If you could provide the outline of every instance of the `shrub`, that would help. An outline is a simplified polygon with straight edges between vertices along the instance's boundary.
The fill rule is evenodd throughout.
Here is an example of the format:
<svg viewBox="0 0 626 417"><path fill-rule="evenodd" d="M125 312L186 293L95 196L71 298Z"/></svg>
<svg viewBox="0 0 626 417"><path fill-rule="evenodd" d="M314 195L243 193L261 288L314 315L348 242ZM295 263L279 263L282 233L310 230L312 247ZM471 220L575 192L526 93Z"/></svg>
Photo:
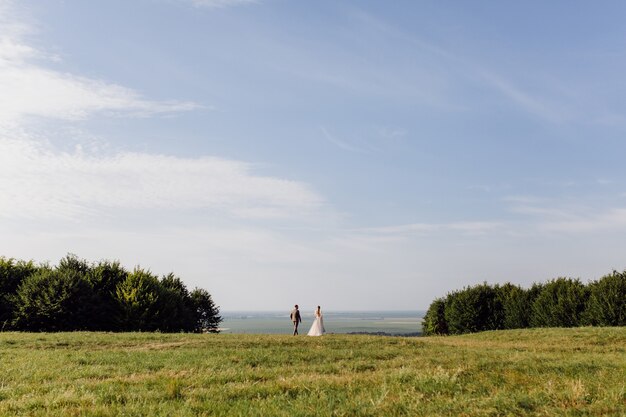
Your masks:
<svg viewBox="0 0 626 417"><path fill-rule="evenodd" d="M43 268L25 279L18 288L16 296L16 307L14 322L15 327L20 330L39 331L57 331L84 330L88 328L88 323L90 318L89 309L93 299L93 290L82 274L72 270L52 270L48 268Z"/></svg>
<svg viewBox="0 0 626 417"><path fill-rule="evenodd" d="M22 281L37 270L32 261L27 262L21 261L17 261L11 258L0 257L0 331L4 330L8 330L12 328L12 323L14 319L15 299L16 292Z"/></svg>
<svg viewBox="0 0 626 417"><path fill-rule="evenodd" d="M195 330L195 319L194 306L190 294L181 280L170 273L162 278L160 282L161 292L159 299L159 312L162 319L159 328L161 331L170 332L179 332L183 331L188 332Z"/></svg>
<svg viewBox="0 0 626 417"><path fill-rule="evenodd" d="M199 333L207 331L215 333L219 332L219 325L223 319L219 314L219 307L215 305L210 294L206 290L197 288L191 292L191 297L193 308L195 315L195 327L194 331Z"/></svg>
<svg viewBox="0 0 626 417"><path fill-rule="evenodd" d="M510 329L525 328L529 326L530 319L530 315L529 303L530 293L519 286L508 283L496 287L497 297L502 307L502 316L499 321L502 329Z"/></svg>
<svg viewBox="0 0 626 417"><path fill-rule="evenodd" d="M160 322L158 300L159 302L160 288L158 278L148 271L137 268L125 278L125 280L119 283L116 289L116 298L120 307L120 325L122 330L131 331L153 331L158 329Z"/></svg>
<svg viewBox="0 0 626 417"><path fill-rule="evenodd" d="M97 264L91 266L86 273L86 277L94 291L94 300L91 311L91 316L90 329L102 331L115 331L120 329L120 324L122 313L121 306L116 296L117 287L126 280L128 273L118 262L101 261Z"/></svg>
<svg viewBox="0 0 626 417"><path fill-rule="evenodd" d="M572 327L580 325L588 295L588 290L578 279L558 278L545 284L537 296L532 305L531 325L534 327Z"/></svg>
<svg viewBox="0 0 626 417"><path fill-rule="evenodd" d="M197 289L190 293L180 278L169 273L160 280L148 271L137 268L130 274L118 262L102 261L98 263L90 263L70 253L55 268L44 264L36 266L31 262L26 262L0 257L0 330L57 331L88 330L113 331L152 331L157 330L166 332L217 331L222 318L208 291Z"/></svg>
<svg viewBox="0 0 626 417"><path fill-rule="evenodd" d="M458 334L497 329L501 327L502 306L498 299L496 290L485 283L471 287L467 287L462 290L449 294L445 304L444 314L450 334Z"/></svg>
<svg viewBox="0 0 626 417"><path fill-rule="evenodd" d="M445 335L449 332L446 320L445 319L445 300L441 298L438 298L431 303L424 317L422 327L424 335Z"/></svg>
<svg viewBox="0 0 626 417"><path fill-rule="evenodd" d="M586 324L598 326L622 326L626 325L626 271L621 273L614 271L612 273L589 285L589 297L584 315Z"/></svg>

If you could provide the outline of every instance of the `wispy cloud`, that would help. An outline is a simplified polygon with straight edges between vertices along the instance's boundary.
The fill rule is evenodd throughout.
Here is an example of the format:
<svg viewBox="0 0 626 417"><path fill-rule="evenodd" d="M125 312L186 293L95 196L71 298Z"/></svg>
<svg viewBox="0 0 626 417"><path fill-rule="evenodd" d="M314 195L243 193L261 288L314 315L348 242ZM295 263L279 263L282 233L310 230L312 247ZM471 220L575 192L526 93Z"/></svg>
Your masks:
<svg viewBox="0 0 626 417"><path fill-rule="evenodd" d="M0 5L0 126L17 125L25 118L31 116L71 120L81 119L98 112L104 112L115 115L145 116L150 114L186 111L201 107L194 103L186 101L154 101L145 99L136 91L116 84L46 68L45 63L54 57L26 43L24 38L32 29L28 24L15 22L5 25L1 23L12 22L11 17L18 12L10 2L4 2Z"/></svg>
<svg viewBox="0 0 626 417"><path fill-rule="evenodd" d="M119 153L106 156L90 154L78 149L73 152L58 152L48 145L22 138L18 140L0 139L0 210L0 216L8 218L73 218L104 213L111 209L205 209L218 211L227 216L253 218L303 216L319 208L323 202L321 197L303 183L255 174L251 165L237 161L212 157L186 158L140 153Z"/></svg>
<svg viewBox="0 0 626 417"><path fill-rule="evenodd" d="M449 223L416 223L361 229L360 231L368 233L387 235L401 235L426 234L447 231L458 232L470 235L480 235L495 231L502 227L502 222L451 222Z"/></svg>
<svg viewBox="0 0 626 417"><path fill-rule="evenodd" d="M571 118L571 113L564 104L559 105L551 102L546 98L529 92L528 89L523 89L516 85L512 81L505 79L502 75L497 75L493 72L484 70L477 68L476 73L483 78L485 82L513 103L527 112L533 115L551 122L561 123ZM562 99L559 102L564 103Z"/></svg>
<svg viewBox="0 0 626 417"><path fill-rule="evenodd" d="M332 144L343 150L351 152L360 153L370 153L376 150L369 146L360 145L356 145L340 139L335 136L328 131L325 127L320 127L320 130L326 139Z"/></svg>
<svg viewBox="0 0 626 417"><path fill-rule="evenodd" d="M505 199L510 205L509 209L512 213L523 216L519 219L525 224L526 231L535 231L536 233L579 234L600 233L620 231L626 229L626 208L618 206L611 207L586 204L579 204L551 199L528 196L518 196Z"/></svg>
<svg viewBox="0 0 626 417"><path fill-rule="evenodd" d="M414 34L371 13L354 8L350 16L367 28L367 33L380 34L373 41L386 38L398 45L403 45L410 48L410 54L422 64L409 75L397 73L395 78L402 81L404 89L416 97L420 90L428 91L428 101L423 101L431 106L454 111L471 109L476 106L472 102L476 96L463 94L462 90L468 87L477 88L497 94L503 102L515 107L520 114L525 114L555 124L569 123L625 127L626 120L620 108L610 101L610 94L598 95L598 85L595 81L567 79L552 69L535 66L512 69L493 63L506 61L506 59L491 61L485 56L470 56L465 50L452 47L436 40ZM429 82L417 89L411 87L417 82L413 74L420 74L419 78ZM425 73L418 72L422 68L431 68ZM613 86L609 90L615 92L620 91ZM458 38L454 43L464 45Z"/></svg>
<svg viewBox="0 0 626 417"><path fill-rule="evenodd" d="M551 232L556 232L572 234L587 233L603 233L609 231L623 231L626 227L626 208L610 208L605 210L597 212L578 215L569 214L562 219L558 218L551 219L544 221L541 225L541 229Z"/></svg>
<svg viewBox="0 0 626 417"><path fill-rule="evenodd" d="M79 219L87 216L118 213L124 209L181 210L194 209L219 211L227 217L260 218L285 218L295 214L304 215L322 205L322 199L306 185L298 182L256 174L252 165L240 161L208 156L186 158L147 153L86 151L79 146L73 151L60 151L51 145L46 134L37 137L29 132L29 119L35 117L72 121L101 115L142 116L190 110L199 107L194 103L183 101L154 101L146 99L132 89L115 84L50 69L44 66L49 57L23 40L31 27L12 18L17 12L15 5L0 1L0 22L12 21L12 25L0 26L0 196L0 217L38 219Z"/></svg>

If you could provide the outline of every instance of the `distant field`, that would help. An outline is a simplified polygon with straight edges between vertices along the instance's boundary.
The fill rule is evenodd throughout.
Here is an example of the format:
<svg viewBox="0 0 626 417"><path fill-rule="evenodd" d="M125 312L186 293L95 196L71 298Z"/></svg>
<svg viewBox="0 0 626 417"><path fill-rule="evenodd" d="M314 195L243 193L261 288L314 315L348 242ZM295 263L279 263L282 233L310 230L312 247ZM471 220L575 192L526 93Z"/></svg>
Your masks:
<svg viewBox="0 0 626 417"><path fill-rule="evenodd" d="M420 333L422 320L425 312L421 311L372 311L370 312L324 312L324 324L328 333L369 333L410 334L414 335ZM222 325L225 333L250 334L291 334L293 330L289 316L289 312L227 312L223 314L224 321ZM308 312L302 312L302 323L300 327L300 333L306 334L313 321L313 314Z"/></svg>
<svg viewBox="0 0 626 417"><path fill-rule="evenodd" d="M402 416L626 416L626 328L579 328L575 329L539 329L491 332L455 337L391 337L348 335L333 335L316 338L302 336L222 334L218 335L69 333L53 334L0 333L0 416L9 416Z"/></svg>

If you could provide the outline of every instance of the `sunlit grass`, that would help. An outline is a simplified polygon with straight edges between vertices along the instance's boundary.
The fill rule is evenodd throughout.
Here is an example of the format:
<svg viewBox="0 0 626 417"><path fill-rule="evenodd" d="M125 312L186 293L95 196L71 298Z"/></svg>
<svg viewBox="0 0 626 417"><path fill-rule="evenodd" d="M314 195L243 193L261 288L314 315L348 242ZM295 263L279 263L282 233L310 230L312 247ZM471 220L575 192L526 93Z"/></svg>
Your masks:
<svg viewBox="0 0 626 417"><path fill-rule="evenodd" d="M345 335L332 335L316 338L275 335L236 335L63 333L53 334L0 333L0 416L195 416L199 415L270 416L391 416L396 415L419 416L626 416L626 328L580 328L575 329L543 329L491 332L455 337L403 338Z"/></svg>

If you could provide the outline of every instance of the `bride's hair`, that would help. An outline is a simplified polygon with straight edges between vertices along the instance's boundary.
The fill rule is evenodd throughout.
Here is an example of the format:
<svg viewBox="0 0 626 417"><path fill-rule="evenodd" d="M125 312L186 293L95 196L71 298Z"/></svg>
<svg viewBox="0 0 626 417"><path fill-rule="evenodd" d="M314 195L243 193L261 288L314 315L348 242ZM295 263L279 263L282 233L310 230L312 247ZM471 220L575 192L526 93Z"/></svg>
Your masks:
<svg viewBox="0 0 626 417"><path fill-rule="evenodd" d="M320 309L322 308L319 306L317 306L318 311Z"/></svg>

